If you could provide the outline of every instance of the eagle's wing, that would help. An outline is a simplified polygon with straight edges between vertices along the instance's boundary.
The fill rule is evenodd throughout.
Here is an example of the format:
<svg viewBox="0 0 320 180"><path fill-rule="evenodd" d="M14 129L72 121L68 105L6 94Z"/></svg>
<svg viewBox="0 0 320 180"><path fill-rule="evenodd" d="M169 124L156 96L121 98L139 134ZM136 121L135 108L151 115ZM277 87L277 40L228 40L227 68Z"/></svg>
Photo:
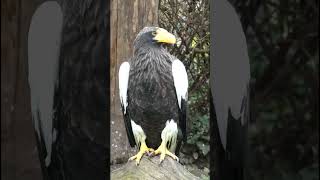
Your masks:
<svg viewBox="0 0 320 180"><path fill-rule="evenodd" d="M32 18L29 30L28 39L28 78L30 90L32 117L36 132L39 145L38 147L41 155L41 159L45 157L45 162L46 166L49 166L51 159L51 154L52 144L54 143L57 131L53 128L54 112L53 106L54 102L54 97L57 79L59 59L59 52L62 28L62 23L63 17L60 5L56 2L46 2L37 8Z"/></svg>
<svg viewBox="0 0 320 180"><path fill-rule="evenodd" d="M127 95L129 78L130 66L131 65L127 62L123 62L120 67L119 70L119 89L120 101L122 109L124 121L129 142L132 147L135 145L135 139L133 133L131 124L131 120L129 114L127 110L128 106L128 99Z"/></svg>
<svg viewBox="0 0 320 180"><path fill-rule="evenodd" d="M185 67L181 61L177 59L172 62L172 72L177 99L180 111L179 114L179 125L183 135L183 140L186 140L186 112L187 108L188 88L188 78L187 73Z"/></svg>

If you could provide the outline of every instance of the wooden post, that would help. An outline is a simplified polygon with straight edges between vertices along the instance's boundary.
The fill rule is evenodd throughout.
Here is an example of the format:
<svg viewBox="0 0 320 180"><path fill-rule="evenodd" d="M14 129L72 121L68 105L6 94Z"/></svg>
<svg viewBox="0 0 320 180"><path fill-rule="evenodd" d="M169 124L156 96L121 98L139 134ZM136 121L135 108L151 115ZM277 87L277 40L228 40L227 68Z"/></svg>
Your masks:
<svg viewBox="0 0 320 180"><path fill-rule="evenodd" d="M145 156L141 160L139 166L136 166L134 161L129 162L123 166L111 172L111 180L116 180L139 179L148 179L161 180L165 179L176 180L200 180L200 178L192 174L186 170L186 168L176 161L169 157L166 157L164 161L159 165L159 156L150 158Z"/></svg>
<svg viewBox="0 0 320 180"><path fill-rule="evenodd" d="M132 56L132 52L133 42L138 32L145 26L156 26L158 23L158 0L134 0L130 1L124 0L112 0L111 9L111 60L110 64L111 82L110 88L111 106L111 120L110 124L111 130L111 163L119 163L127 160L134 151L129 145L120 106L118 87L118 72L120 64Z"/></svg>

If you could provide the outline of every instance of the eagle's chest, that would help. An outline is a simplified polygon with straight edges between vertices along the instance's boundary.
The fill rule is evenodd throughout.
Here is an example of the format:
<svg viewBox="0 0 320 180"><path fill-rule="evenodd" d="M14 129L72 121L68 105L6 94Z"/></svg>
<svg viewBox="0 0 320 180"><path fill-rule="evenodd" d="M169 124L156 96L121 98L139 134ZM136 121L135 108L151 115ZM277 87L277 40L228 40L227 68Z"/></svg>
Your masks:
<svg viewBox="0 0 320 180"><path fill-rule="evenodd" d="M133 109L143 112L144 116L151 116L157 119L157 117L161 119L171 115L176 109L177 102L173 79L171 68L171 63L154 64L150 63L134 67L130 70L130 78L128 86L128 99L129 105Z"/></svg>
<svg viewBox="0 0 320 180"><path fill-rule="evenodd" d="M142 66L138 66L134 67L130 70L130 79L128 87L129 91L133 94L139 96L143 96L147 98L164 98L174 93L174 86L173 79L171 71L171 63L167 63L157 64L153 63L149 63Z"/></svg>
<svg viewBox="0 0 320 180"><path fill-rule="evenodd" d="M178 107L172 71L172 64L170 60L158 62L150 60L146 62L141 63L141 61L131 62L128 86L128 110L130 117L136 124L140 125L147 137L147 145L154 148L160 145L161 141L161 133L165 127L167 121L171 119L178 120Z"/></svg>

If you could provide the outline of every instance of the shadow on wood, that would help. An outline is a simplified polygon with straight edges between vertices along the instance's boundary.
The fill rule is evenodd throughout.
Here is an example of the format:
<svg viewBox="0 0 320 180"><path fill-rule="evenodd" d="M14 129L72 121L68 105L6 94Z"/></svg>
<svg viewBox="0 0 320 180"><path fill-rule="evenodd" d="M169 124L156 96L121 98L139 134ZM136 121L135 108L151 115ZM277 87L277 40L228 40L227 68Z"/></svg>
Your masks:
<svg viewBox="0 0 320 180"><path fill-rule="evenodd" d="M145 180L151 179L158 180L168 179L175 180L194 180L201 179L188 172L184 167L184 166L167 156L164 161L159 165L159 156L153 157L152 158L144 156L141 160L140 164L137 166L135 165L135 161L130 161L123 166L111 172L111 179L113 180L118 179L122 180L127 179L147 179Z"/></svg>

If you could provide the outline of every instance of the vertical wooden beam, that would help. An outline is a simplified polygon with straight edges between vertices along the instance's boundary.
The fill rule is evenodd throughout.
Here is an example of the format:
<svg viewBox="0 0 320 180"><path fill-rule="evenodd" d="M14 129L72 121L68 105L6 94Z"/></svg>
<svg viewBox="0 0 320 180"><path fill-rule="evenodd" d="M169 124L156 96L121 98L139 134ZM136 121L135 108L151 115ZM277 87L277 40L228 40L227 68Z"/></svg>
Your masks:
<svg viewBox="0 0 320 180"><path fill-rule="evenodd" d="M110 82L111 112L111 120L110 124L111 130L111 163L117 163L125 161L135 152L130 148L127 137L120 106L118 87L118 72L120 64L132 56L133 48L133 42L138 32L145 26L158 26L158 8L159 0L134 0L130 1L124 0L112 0L111 11L111 57L110 68L111 78Z"/></svg>

